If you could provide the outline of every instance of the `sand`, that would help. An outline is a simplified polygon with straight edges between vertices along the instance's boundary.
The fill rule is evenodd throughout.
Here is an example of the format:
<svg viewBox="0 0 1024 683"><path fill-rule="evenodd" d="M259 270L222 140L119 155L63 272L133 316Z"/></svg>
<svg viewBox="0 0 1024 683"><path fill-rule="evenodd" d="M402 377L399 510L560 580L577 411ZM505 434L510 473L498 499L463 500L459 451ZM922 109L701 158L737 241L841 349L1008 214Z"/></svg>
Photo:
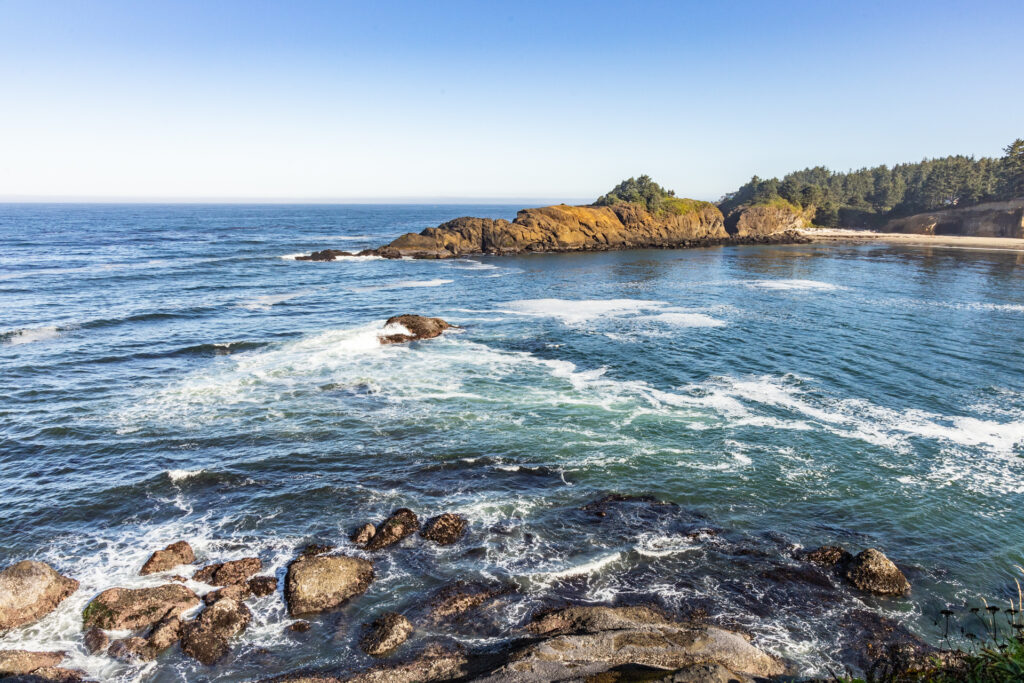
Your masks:
<svg viewBox="0 0 1024 683"><path fill-rule="evenodd" d="M922 246L996 250L1024 251L1024 239L946 235L928 235L897 233L885 233L862 230L830 229L806 229L801 232L817 241L827 241L861 243L880 242L913 246Z"/></svg>

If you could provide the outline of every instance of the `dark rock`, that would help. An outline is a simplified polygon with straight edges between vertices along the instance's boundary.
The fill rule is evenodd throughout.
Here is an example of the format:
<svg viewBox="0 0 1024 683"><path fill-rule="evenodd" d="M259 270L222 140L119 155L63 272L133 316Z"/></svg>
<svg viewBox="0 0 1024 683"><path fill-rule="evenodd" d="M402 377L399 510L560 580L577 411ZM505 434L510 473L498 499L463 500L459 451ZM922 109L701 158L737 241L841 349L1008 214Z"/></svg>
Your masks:
<svg viewBox="0 0 1024 683"><path fill-rule="evenodd" d="M606 517L609 510L613 508L616 504L629 503L640 503L655 506L677 506L673 503L659 500L653 496L645 495L609 494L583 505L580 509L600 517Z"/></svg>
<svg viewBox="0 0 1024 683"><path fill-rule="evenodd" d="M369 670L341 679L326 677L315 677L304 680L326 683L393 683L425 683L431 681L465 680L469 670L467 657L460 649L447 645L431 643L423 651L413 658L398 664L380 665Z"/></svg>
<svg viewBox="0 0 1024 683"><path fill-rule="evenodd" d="M62 576L45 563L34 561L22 561L5 568L0 574L0 632L36 621L52 611L65 599L78 589L79 583L72 579Z"/></svg>
<svg viewBox="0 0 1024 683"><path fill-rule="evenodd" d="M861 552L850 561L845 572L845 576L850 583L860 590L887 595L901 595L910 591L910 585L903 573L881 552L872 547Z"/></svg>
<svg viewBox="0 0 1024 683"><path fill-rule="evenodd" d="M824 588L834 588L833 583L826 574L815 568L804 566L799 567L779 566L761 572L760 577L782 583L788 582L805 583Z"/></svg>
<svg viewBox="0 0 1024 683"><path fill-rule="evenodd" d="M382 344L401 343L424 339L428 339L440 336L443 331L452 327L449 323L439 318L424 317L417 315L405 314L391 317L386 321L384 331L379 337ZM393 326L401 326L405 331L388 331Z"/></svg>
<svg viewBox="0 0 1024 683"><path fill-rule="evenodd" d="M289 631L296 632L307 632L311 629L311 625L308 621L300 620L291 624L287 627Z"/></svg>
<svg viewBox="0 0 1024 683"><path fill-rule="evenodd" d="M205 604L210 605L221 599L229 598L241 602L253 596L248 583L233 584L210 592L203 596L203 600Z"/></svg>
<svg viewBox="0 0 1024 683"><path fill-rule="evenodd" d="M467 527L467 522L464 517L451 513L446 513L428 520L421 532L422 537L442 545L448 545L453 544L461 538Z"/></svg>
<svg viewBox="0 0 1024 683"><path fill-rule="evenodd" d="M195 560L195 555L190 545L184 541L180 541L167 546L162 550L155 551L143 566L140 575L146 575L166 571L180 565L192 564Z"/></svg>
<svg viewBox="0 0 1024 683"><path fill-rule="evenodd" d="M413 626L405 616L393 612L389 612L382 615L369 625L360 641L360 648L367 654L374 657L384 657L390 654L409 638L413 630Z"/></svg>
<svg viewBox="0 0 1024 683"><path fill-rule="evenodd" d="M238 560L208 565L196 572L193 576L193 580L216 586L225 586L243 583L262 569L262 562L257 558L251 557Z"/></svg>
<svg viewBox="0 0 1024 683"><path fill-rule="evenodd" d="M363 546L369 542L377 532L374 524L366 523L357 528L350 537L352 543L358 546Z"/></svg>
<svg viewBox="0 0 1024 683"><path fill-rule="evenodd" d="M852 555L844 549L838 546L822 546L814 550L796 553L796 557L801 560L806 561L824 567L837 567L846 565L852 559Z"/></svg>
<svg viewBox="0 0 1024 683"><path fill-rule="evenodd" d="M295 257L296 260L311 261L331 261L342 256L353 256L352 253L344 251L332 249L325 249L325 250L314 252L309 255Z"/></svg>
<svg viewBox="0 0 1024 683"><path fill-rule="evenodd" d="M182 652L206 665L212 665L224 657L229 650L230 640L243 632L247 627L251 619L251 613L245 605L231 598L225 598L215 602L204 610L197 619L184 625L181 636Z"/></svg>
<svg viewBox="0 0 1024 683"><path fill-rule="evenodd" d="M150 632L147 637L147 641L146 652L147 658L154 658L175 643L181 638L183 628L183 624L179 616L168 616L159 622Z"/></svg>
<svg viewBox="0 0 1024 683"><path fill-rule="evenodd" d="M106 590L92 600L83 612L83 621L86 628L93 626L108 630L136 630L152 626L168 616L179 616L184 612L193 608L200 603L198 596L187 587L177 584L168 584L157 587L136 589L114 588Z"/></svg>
<svg viewBox="0 0 1024 683"><path fill-rule="evenodd" d="M138 659L143 659L142 654L146 646L146 640L141 637L135 636L114 640L110 645L107 651L109 656L122 661L129 662Z"/></svg>
<svg viewBox="0 0 1024 683"><path fill-rule="evenodd" d="M453 584L443 587L431 600L428 615L428 619L434 623L439 623L450 618L457 617L478 607L488 601L511 592L512 588L505 586L495 586L458 581Z"/></svg>
<svg viewBox="0 0 1024 683"><path fill-rule="evenodd" d="M85 674L81 671L57 667L42 667L26 674L21 674L3 678L4 683L80 683L85 679Z"/></svg>
<svg viewBox="0 0 1024 683"><path fill-rule="evenodd" d="M290 564L286 575L284 592L289 611L292 616L319 612L339 606L350 599L365 592L373 580L374 576L372 563L364 559L345 556L301 556Z"/></svg>
<svg viewBox="0 0 1024 683"><path fill-rule="evenodd" d="M0 676L7 676L31 673L40 668L57 666L65 657L64 652L37 652L22 650L0 650Z"/></svg>
<svg viewBox="0 0 1024 683"><path fill-rule="evenodd" d="M250 579L248 583L248 587L253 596L262 597L274 594L277 589L277 581L276 577L270 576L257 576Z"/></svg>
<svg viewBox="0 0 1024 683"><path fill-rule="evenodd" d="M315 543L306 545L299 555L312 557L325 554L333 551L335 546Z"/></svg>
<svg viewBox="0 0 1024 683"><path fill-rule="evenodd" d="M400 508L393 513L378 529L365 547L367 550L374 551L379 550L397 543L406 537L414 533L419 527L417 515L407 508Z"/></svg>
<svg viewBox="0 0 1024 683"><path fill-rule="evenodd" d="M102 652L106 650L110 643L110 639L104 631L96 627L92 627L84 634L83 641L86 649L89 653L94 654Z"/></svg>
<svg viewBox="0 0 1024 683"><path fill-rule="evenodd" d="M870 610L855 610L843 614L837 624L837 634L841 636L840 658L846 666L862 671L875 670L882 674L884 669L907 668L910 662L922 662L937 652L899 623ZM883 676L873 680L901 680Z"/></svg>

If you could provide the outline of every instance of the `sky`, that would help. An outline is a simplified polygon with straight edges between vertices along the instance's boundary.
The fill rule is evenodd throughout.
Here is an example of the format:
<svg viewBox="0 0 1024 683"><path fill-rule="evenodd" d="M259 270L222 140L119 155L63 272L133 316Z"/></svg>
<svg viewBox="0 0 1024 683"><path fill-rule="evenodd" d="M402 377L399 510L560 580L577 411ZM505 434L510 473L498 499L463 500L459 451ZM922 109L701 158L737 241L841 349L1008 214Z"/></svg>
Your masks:
<svg viewBox="0 0 1024 683"><path fill-rule="evenodd" d="M954 154L1001 156L1003 147L1024 134L1024 52L1019 48L1024 2L867 1L741 2L466 1L462 2L164 1L0 0L0 200L250 201L591 200L627 177L645 173L682 196L714 200L755 176L770 177L817 164L840 170Z"/></svg>

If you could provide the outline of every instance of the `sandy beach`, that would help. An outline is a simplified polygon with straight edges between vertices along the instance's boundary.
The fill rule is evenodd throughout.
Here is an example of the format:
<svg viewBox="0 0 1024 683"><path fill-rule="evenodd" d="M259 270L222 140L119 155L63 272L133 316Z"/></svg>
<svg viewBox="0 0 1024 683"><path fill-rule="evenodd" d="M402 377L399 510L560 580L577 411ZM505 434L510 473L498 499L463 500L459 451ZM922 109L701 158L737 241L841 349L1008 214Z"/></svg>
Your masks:
<svg viewBox="0 0 1024 683"><path fill-rule="evenodd" d="M882 242L912 246L920 246L1019 251L1024 251L1024 239L983 237L952 235L929 235L898 233L884 233L865 230L833 229L822 228L818 229L805 229L800 232L817 241L865 242Z"/></svg>

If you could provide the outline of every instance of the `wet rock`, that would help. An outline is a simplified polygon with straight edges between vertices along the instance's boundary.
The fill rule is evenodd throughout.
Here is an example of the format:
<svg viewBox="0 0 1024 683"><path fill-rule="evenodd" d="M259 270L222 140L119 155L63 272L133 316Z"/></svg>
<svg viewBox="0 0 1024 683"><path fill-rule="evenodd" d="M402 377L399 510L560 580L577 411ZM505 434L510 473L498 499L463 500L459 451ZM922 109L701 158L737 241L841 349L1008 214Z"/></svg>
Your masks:
<svg viewBox="0 0 1024 683"><path fill-rule="evenodd" d="M513 589L505 586L492 586L462 581L458 581L441 589L431 601L428 617L434 624L466 613L499 596L509 593Z"/></svg>
<svg viewBox="0 0 1024 683"><path fill-rule="evenodd" d="M434 318L415 315L405 314L392 317L386 321L384 333L379 336L380 342L386 344L401 343L424 339L428 339L440 336L443 331L452 327L449 323L439 318ZM399 326L406 331L400 329L391 333L388 328Z"/></svg>
<svg viewBox="0 0 1024 683"><path fill-rule="evenodd" d="M311 625L308 621L300 620L291 624L287 627L289 631L296 632L307 632L311 629Z"/></svg>
<svg viewBox="0 0 1024 683"><path fill-rule="evenodd" d="M844 613L837 625L837 632L841 637L839 657L846 666L862 671L873 671L878 674L912 668L912 663L922 664L938 653L935 649L925 643L898 622L869 610L856 610ZM873 680L896 680L892 677L879 675Z"/></svg>
<svg viewBox="0 0 1024 683"><path fill-rule="evenodd" d="M849 561L844 574L848 581L857 588L861 590L886 595L901 595L910 591L910 584L902 573L891 560L878 550L870 548L863 551Z"/></svg>
<svg viewBox="0 0 1024 683"><path fill-rule="evenodd" d="M166 571L180 565L192 564L195 560L195 555L190 545L183 540L169 545L165 548L154 552L141 569L140 574L145 575Z"/></svg>
<svg viewBox="0 0 1024 683"><path fill-rule="evenodd" d="M364 593L374 579L372 563L364 559L345 556L301 556L289 565L285 581L285 599L292 616L314 613L337 607L353 597Z"/></svg>
<svg viewBox="0 0 1024 683"><path fill-rule="evenodd" d="M134 636L113 641L107 649L108 655L123 661L142 660L147 661L155 659L158 655L180 639L182 631L182 623L180 618L176 616L168 616L155 625L146 637Z"/></svg>
<svg viewBox="0 0 1024 683"><path fill-rule="evenodd" d="M379 528L366 545L366 550L374 551L382 549L397 543L406 537L414 533L419 527L417 515L407 508L400 508L395 511Z"/></svg>
<svg viewBox="0 0 1024 683"><path fill-rule="evenodd" d="M9 677L4 677L4 683L81 683L85 678L85 673L81 671L58 667L42 667L27 674L23 674Z"/></svg>
<svg viewBox="0 0 1024 683"><path fill-rule="evenodd" d="M549 636L580 633L607 631L629 628L636 624L667 625L672 623L660 609L650 606L643 605L622 607L594 606L576 606L539 612L526 627L529 632L539 635Z"/></svg>
<svg viewBox="0 0 1024 683"><path fill-rule="evenodd" d="M253 596L248 583L231 584L223 588L212 591L203 596L203 600L205 604L210 605L221 599L229 598L241 602Z"/></svg>
<svg viewBox="0 0 1024 683"><path fill-rule="evenodd" d="M142 654L146 646L146 639L136 636L116 640L111 643L107 651L109 656L122 661L129 662L134 660L143 658Z"/></svg>
<svg viewBox="0 0 1024 683"><path fill-rule="evenodd" d="M804 583L824 588L834 588L833 583L826 574L816 568L804 566L799 567L779 566L760 572L761 577L780 583L792 582L797 583Z"/></svg>
<svg viewBox="0 0 1024 683"><path fill-rule="evenodd" d="M599 517L606 517L609 511L614 508L617 504L630 503L639 503L654 506L676 507L676 503L662 501L652 496L646 495L609 494L581 506L581 510L592 514Z"/></svg>
<svg viewBox="0 0 1024 683"><path fill-rule="evenodd" d="M90 602L83 612L83 620L85 628L94 627L109 630L136 630L152 626L166 617L178 616L200 604L200 600L196 594L186 587L178 584L167 584L158 587L134 589L114 588L104 591Z"/></svg>
<svg viewBox="0 0 1024 683"><path fill-rule="evenodd" d="M374 657L384 657L390 654L409 638L414 628L407 618L400 614L393 612L389 612L382 615L369 625L360 641L360 648L367 654Z"/></svg>
<svg viewBox="0 0 1024 683"><path fill-rule="evenodd" d="M366 523L357 528L350 537L352 543L358 546L364 546L372 539L376 532L374 524Z"/></svg>
<svg viewBox="0 0 1024 683"><path fill-rule="evenodd" d="M796 553L796 557L801 560L824 567L837 567L845 565L851 560L853 556L843 548L838 546L822 546L814 550Z"/></svg>
<svg viewBox="0 0 1024 683"><path fill-rule="evenodd" d="M352 253L340 250L330 249L327 249L315 252L308 255L294 257L296 260L309 261L331 261L343 256L353 256Z"/></svg>
<svg viewBox="0 0 1024 683"><path fill-rule="evenodd" d="M753 683L754 679L734 672L717 663L697 663L682 668L664 677L655 680L659 683ZM634 678L622 677L614 680L623 681L637 680ZM610 683L613 679L608 679Z"/></svg>
<svg viewBox="0 0 1024 683"><path fill-rule="evenodd" d="M274 594L277 589L277 581L276 577L270 576L257 576L249 580L248 585L249 590L253 596L262 597Z"/></svg>
<svg viewBox="0 0 1024 683"><path fill-rule="evenodd" d="M322 555L334 550L334 546L316 543L312 543L304 547L300 554L303 556L315 556Z"/></svg>
<svg viewBox="0 0 1024 683"><path fill-rule="evenodd" d="M415 657L402 663L379 666L343 679L317 678L310 678L309 681L334 681L348 683L421 683L437 681L464 680L469 672L468 659L462 651L453 647L432 643Z"/></svg>
<svg viewBox="0 0 1024 683"><path fill-rule="evenodd" d="M182 629L181 640L182 652L206 665L212 665L225 656L230 648L230 641L246 629L251 619L251 613L245 605L231 598L223 598L206 608L197 619L184 625Z"/></svg>
<svg viewBox="0 0 1024 683"><path fill-rule="evenodd" d="M251 557L238 560L208 565L196 572L193 576L193 580L211 585L222 586L244 583L252 576L262 569L262 562L257 558Z"/></svg>
<svg viewBox="0 0 1024 683"><path fill-rule="evenodd" d="M0 650L0 676L7 676L31 673L38 669L45 667L53 667L59 664L65 657L64 652L36 652L24 650Z"/></svg>
<svg viewBox="0 0 1024 683"><path fill-rule="evenodd" d="M452 545L464 535L468 523L464 517L451 513L446 513L428 520L421 532L421 536L440 545Z"/></svg>
<svg viewBox="0 0 1024 683"><path fill-rule="evenodd" d="M83 642L87 651L92 654L100 653L106 650L110 643L110 639L104 631L96 627L91 627L85 634L83 638Z"/></svg>
<svg viewBox="0 0 1024 683"><path fill-rule="evenodd" d="M6 630L36 621L52 611L65 599L78 589L79 583L72 579L62 576L45 563L26 560L7 567L0 574L0 634Z"/></svg>

